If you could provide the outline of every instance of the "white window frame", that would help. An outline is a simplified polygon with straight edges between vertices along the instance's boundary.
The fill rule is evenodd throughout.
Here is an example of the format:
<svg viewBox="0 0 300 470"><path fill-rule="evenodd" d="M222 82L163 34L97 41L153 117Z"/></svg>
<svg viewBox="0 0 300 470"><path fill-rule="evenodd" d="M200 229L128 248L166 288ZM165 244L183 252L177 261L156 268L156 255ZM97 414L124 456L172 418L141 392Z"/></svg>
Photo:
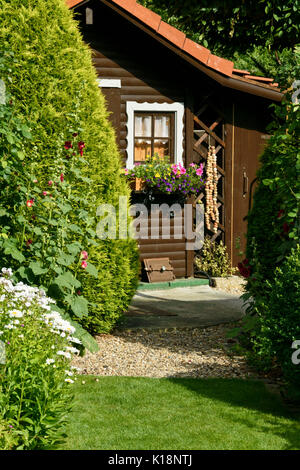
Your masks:
<svg viewBox="0 0 300 470"><path fill-rule="evenodd" d="M141 103L134 101L126 101L127 125L127 163L126 167L131 170L134 166L134 112L174 112L175 117L174 122L174 161L176 164L183 163L183 135L184 125L183 121L184 115L184 103L179 102L169 103L149 103L147 102Z"/></svg>

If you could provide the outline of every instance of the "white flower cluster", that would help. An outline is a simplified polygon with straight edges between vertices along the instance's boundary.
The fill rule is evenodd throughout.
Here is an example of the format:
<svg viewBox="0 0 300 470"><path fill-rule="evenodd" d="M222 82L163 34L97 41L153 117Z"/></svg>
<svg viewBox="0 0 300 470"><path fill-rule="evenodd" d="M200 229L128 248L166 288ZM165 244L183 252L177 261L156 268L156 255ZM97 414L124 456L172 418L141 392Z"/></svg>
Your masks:
<svg viewBox="0 0 300 470"><path fill-rule="evenodd" d="M74 336L75 329L68 321L64 320L58 312L51 309L51 304L55 304L54 300L46 296L45 291L36 287L32 287L20 282L16 284L10 279L13 274L11 268L2 268L0 275L0 321L5 316L5 325L2 327L7 330L15 329L24 326L21 322L25 322L33 313L34 308L41 308L40 320L47 325L52 333L65 339L70 345L65 347L65 351L58 351L57 355L70 359L72 358L72 354L78 354L79 350L71 345L72 343L81 344L80 340ZM47 358L46 364L55 367L55 358ZM66 372L67 377L66 382L74 382L68 377L74 373L70 371ZM5 332L0 331L0 336ZM51 349L57 349L52 345ZM5 309L3 307L5 301ZM23 338L23 335L18 336Z"/></svg>

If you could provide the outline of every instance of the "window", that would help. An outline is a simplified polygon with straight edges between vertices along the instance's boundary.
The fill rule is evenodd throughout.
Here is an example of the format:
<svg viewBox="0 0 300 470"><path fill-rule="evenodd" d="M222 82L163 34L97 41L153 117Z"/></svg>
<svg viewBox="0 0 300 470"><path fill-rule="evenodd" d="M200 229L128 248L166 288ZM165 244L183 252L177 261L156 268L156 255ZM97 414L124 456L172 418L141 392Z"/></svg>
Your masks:
<svg viewBox="0 0 300 470"><path fill-rule="evenodd" d="M152 156L157 152L161 157L169 155L171 162L182 163L183 147L183 127L184 103L142 103L126 101L127 123L127 168L133 168L135 163L144 162L147 156Z"/></svg>
<svg viewBox="0 0 300 470"><path fill-rule="evenodd" d="M134 162L143 162L147 157L157 154L162 158L166 156L170 156L170 161L174 163L174 113L140 113L136 112L134 115Z"/></svg>

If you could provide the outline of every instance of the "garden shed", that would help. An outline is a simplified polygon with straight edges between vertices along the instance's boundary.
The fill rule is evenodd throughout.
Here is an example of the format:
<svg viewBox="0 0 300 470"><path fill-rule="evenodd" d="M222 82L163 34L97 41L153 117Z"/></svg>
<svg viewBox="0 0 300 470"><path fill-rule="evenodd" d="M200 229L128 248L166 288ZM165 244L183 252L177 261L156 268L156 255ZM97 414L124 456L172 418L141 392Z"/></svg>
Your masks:
<svg viewBox="0 0 300 470"><path fill-rule="evenodd" d="M235 241L240 240L241 249L245 247L246 219L253 192L260 155L267 140L266 127L271 120L270 103L281 101L283 95L272 78L252 76L248 71L235 69L233 62L213 55L210 51L187 38L183 33L163 21L159 15L140 5L134 0L67 0L68 6L74 9L85 41L93 49L93 60L99 79L99 85L106 98L111 121L115 129L117 142L125 166L132 169L135 163L143 162L147 153L169 154L172 162L185 165L207 161L209 146L215 146L218 180L217 189L218 225L216 231L206 225L204 232L214 240L222 240L225 244L234 267L239 260ZM170 257L176 277L193 276L193 252L186 250L186 239L177 240L171 239L139 240L141 259L147 258ZM205 192L197 197L205 202Z"/></svg>

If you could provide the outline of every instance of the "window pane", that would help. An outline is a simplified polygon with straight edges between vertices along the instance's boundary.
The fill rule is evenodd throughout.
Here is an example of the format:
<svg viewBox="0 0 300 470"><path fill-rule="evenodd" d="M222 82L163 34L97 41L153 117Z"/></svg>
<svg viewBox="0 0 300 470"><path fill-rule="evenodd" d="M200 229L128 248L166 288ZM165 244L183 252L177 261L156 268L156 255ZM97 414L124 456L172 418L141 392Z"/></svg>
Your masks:
<svg viewBox="0 0 300 470"><path fill-rule="evenodd" d="M154 154L156 154L156 153L162 158L166 156L170 156L169 141L170 140L160 139L155 139L154 142Z"/></svg>
<svg viewBox="0 0 300 470"><path fill-rule="evenodd" d="M155 116L154 119L154 137L166 137L166 138L170 137L170 116Z"/></svg>
<svg viewBox="0 0 300 470"><path fill-rule="evenodd" d="M137 162L141 162L145 160L147 156L151 156L151 140L139 139L135 139L135 148L134 161Z"/></svg>
<svg viewBox="0 0 300 470"><path fill-rule="evenodd" d="M145 116L135 116L135 137L151 137L151 116Z"/></svg>

